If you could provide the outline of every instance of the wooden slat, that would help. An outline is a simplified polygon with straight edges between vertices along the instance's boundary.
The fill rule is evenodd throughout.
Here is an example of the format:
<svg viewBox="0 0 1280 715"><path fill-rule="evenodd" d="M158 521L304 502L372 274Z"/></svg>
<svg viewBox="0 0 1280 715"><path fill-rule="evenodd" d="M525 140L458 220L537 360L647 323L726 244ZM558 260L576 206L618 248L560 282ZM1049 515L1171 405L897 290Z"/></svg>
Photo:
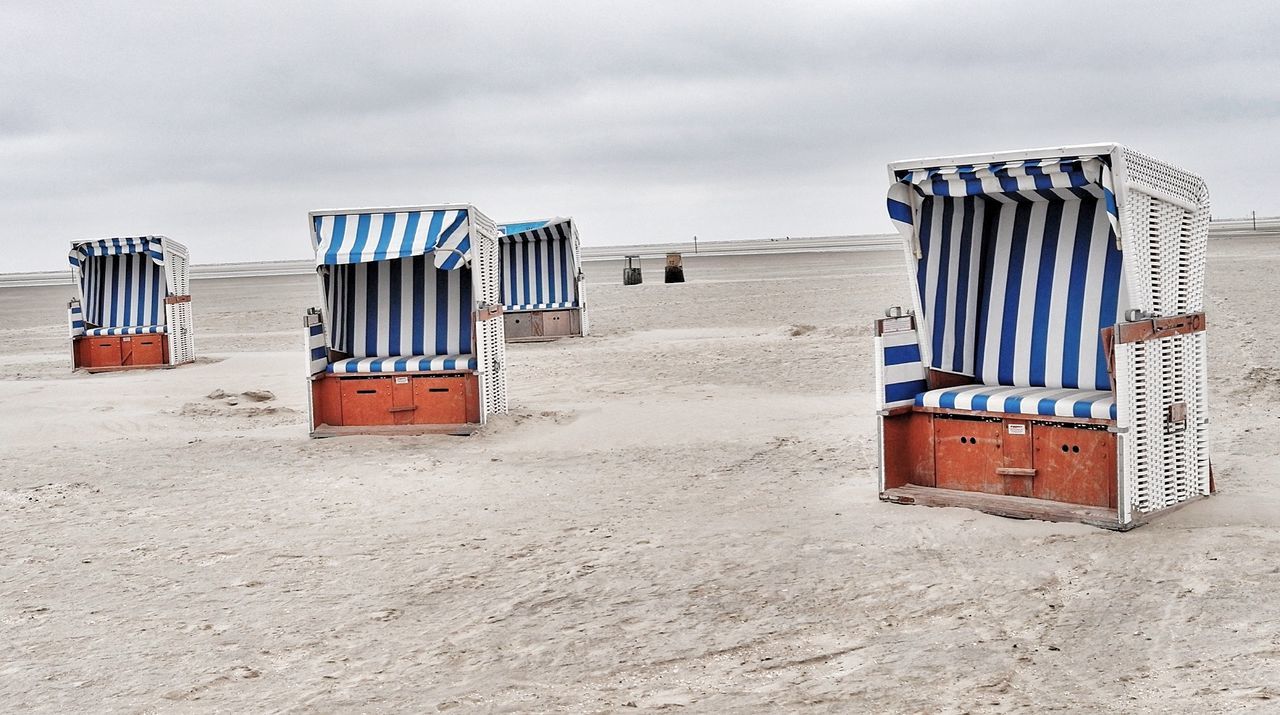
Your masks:
<svg viewBox="0 0 1280 715"><path fill-rule="evenodd" d="M1038 415L970 410L915 406L911 410L918 412L945 415L951 415L1000 419L1025 420L1030 422L1045 423L1056 423L1072 425L1095 425L1110 426L1116 423L1112 420L1058 416Z"/></svg>
<svg viewBox="0 0 1280 715"><path fill-rule="evenodd" d="M392 425L370 426L336 426L322 425L315 428L310 435L315 438L321 438L360 435L385 436L403 436L444 435L469 436L481 427L477 424L461 424L457 425Z"/></svg>
<svg viewBox="0 0 1280 715"><path fill-rule="evenodd" d="M936 507L956 507L972 509L995 515L1019 519L1033 519L1060 522L1076 522L1113 530L1126 531L1146 520L1127 525L1120 525L1116 510L1021 497L906 485L886 490L881 495L880 500L898 504L912 504Z"/></svg>

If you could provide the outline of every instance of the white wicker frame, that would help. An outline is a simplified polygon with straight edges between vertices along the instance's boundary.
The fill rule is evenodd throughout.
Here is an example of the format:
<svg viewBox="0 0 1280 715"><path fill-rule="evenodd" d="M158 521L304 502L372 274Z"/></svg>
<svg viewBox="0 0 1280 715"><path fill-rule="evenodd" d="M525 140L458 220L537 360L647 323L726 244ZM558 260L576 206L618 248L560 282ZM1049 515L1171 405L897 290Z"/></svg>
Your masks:
<svg viewBox="0 0 1280 715"><path fill-rule="evenodd" d="M473 317L481 310L492 313L488 320L477 320L473 336L481 403L481 424L485 424L489 414L504 414L508 411L506 364L505 324L501 314L501 272L497 225L484 214L471 207L468 213L473 254L472 263L473 296L476 303L473 309Z"/></svg>
<svg viewBox="0 0 1280 715"><path fill-rule="evenodd" d="M168 335L169 362L174 366L195 361L194 327L191 301L167 303L165 307ZM186 246L166 237L161 237L162 246L165 262L164 269L170 293L174 296L190 296L189 255Z"/></svg>
<svg viewBox="0 0 1280 715"><path fill-rule="evenodd" d="M1207 333L1196 332L1144 342L1118 344L1115 349L1119 480L1118 485L1119 523L1126 526L1143 516L1210 493L1208 425ZM1205 310L1204 292L1210 206L1207 188L1199 177L1125 147L1116 146L1112 155L1126 276L1134 308L1149 317L1165 317ZM1186 405L1186 426L1167 423L1167 409L1176 402Z"/></svg>
<svg viewBox="0 0 1280 715"><path fill-rule="evenodd" d="M1117 526L1127 528L1150 514L1211 493L1208 428L1207 334L1202 331L1115 346L1115 389L1117 401ZM896 171L944 166L1083 156L1104 156L1110 159L1120 227L1118 238L1123 257L1125 278L1132 305L1146 318L1172 316L1205 310L1204 289L1210 204L1207 188L1200 177L1121 145L1111 143L899 161L889 165L890 182L896 180ZM914 245L905 239L906 268L915 312L920 315L921 303L912 272ZM1166 422L1167 410L1177 402L1186 405L1186 427L1171 425ZM881 435L880 486L884 489L883 415L877 424Z"/></svg>
<svg viewBox="0 0 1280 715"><path fill-rule="evenodd" d="M571 242L575 268L574 279L576 283L576 289L579 307L581 335L584 337L589 335L588 303L585 294L585 275L582 269L582 259L580 243L576 222L571 222L572 229Z"/></svg>

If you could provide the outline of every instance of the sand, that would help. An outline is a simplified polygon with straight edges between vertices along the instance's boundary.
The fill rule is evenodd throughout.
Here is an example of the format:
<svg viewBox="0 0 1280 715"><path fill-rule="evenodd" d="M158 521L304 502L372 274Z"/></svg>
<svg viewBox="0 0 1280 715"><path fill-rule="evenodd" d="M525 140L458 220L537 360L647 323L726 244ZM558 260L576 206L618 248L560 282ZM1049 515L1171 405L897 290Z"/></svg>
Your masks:
<svg viewBox="0 0 1280 715"><path fill-rule="evenodd" d="M1280 272L1280 242L1221 240L1211 245L1210 291L1214 462L1220 494L1125 535L1078 525L1008 520L962 510L887 505L876 500L869 324L888 305L907 302L901 257L887 252L687 259L687 285L662 286L659 261L645 264L647 284L623 288L618 263L589 263L593 337L509 348L512 412L473 437L307 439L300 313L318 300L308 277L203 280L193 286L201 361L181 369L91 376L70 374L65 328L66 287L0 289L0 698L7 710L122 712L628 712L676 709L693 712L1224 712L1280 710L1280 421L1274 277Z"/></svg>

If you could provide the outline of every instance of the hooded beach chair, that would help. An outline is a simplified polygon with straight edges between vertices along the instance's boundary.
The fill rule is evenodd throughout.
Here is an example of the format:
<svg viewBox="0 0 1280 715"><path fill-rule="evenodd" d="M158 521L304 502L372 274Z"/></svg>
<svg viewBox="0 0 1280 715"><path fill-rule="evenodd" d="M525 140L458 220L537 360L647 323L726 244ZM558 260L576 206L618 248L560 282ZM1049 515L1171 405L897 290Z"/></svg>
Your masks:
<svg viewBox="0 0 1280 715"><path fill-rule="evenodd" d="M79 241L72 242L69 259L79 296L68 303L74 367L92 372L133 368L174 366L194 361L193 324L189 293L188 252L182 244L161 235Z"/></svg>
<svg viewBox="0 0 1280 715"><path fill-rule="evenodd" d="M583 336L589 333L578 232L572 218L553 218L499 225L502 273L502 300L505 316L506 339L512 342L542 340L567 336Z"/></svg>
<svg viewBox="0 0 1280 715"><path fill-rule="evenodd" d="M497 228L487 217L470 205L440 205L424 207L319 211L310 213L311 234L324 308L312 308L305 317L312 436L351 433L469 433L491 414L507 412L504 335L501 317Z"/></svg>
<svg viewBox="0 0 1280 715"><path fill-rule="evenodd" d="M906 161L890 164L889 215L905 241L913 309L892 309L875 326L875 368L880 430L880 493L889 502L968 507L1013 517L1079 521L1115 529L1130 529L1154 514L1210 494L1204 282L1209 200L1200 178L1119 145L1109 144Z"/></svg>

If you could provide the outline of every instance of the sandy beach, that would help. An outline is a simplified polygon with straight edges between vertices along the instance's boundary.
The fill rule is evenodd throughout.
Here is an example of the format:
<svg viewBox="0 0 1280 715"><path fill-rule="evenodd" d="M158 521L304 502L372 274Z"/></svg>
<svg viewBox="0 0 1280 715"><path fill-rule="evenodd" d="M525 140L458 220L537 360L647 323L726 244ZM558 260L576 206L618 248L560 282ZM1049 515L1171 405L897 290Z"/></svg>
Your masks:
<svg viewBox="0 0 1280 715"><path fill-rule="evenodd" d="M1210 244L1209 303L1214 463L1219 494L1129 533L878 502L869 326L885 307L909 302L901 254L872 252L686 258L686 285L662 285L661 261L645 262L645 285L623 288L617 262L587 263L592 337L508 347L511 411L472 437L308 439L301 313L320 299L310 276L199 280L192 285L200 361L184 368L98 375L71 374L65 312L72 286L0 289L0 700L8 711L77 712L782 712L1016 712L1215 713L1280 711L1280 391L1280 330L1272 318L1280 240L1218 239Z"/></svg>

